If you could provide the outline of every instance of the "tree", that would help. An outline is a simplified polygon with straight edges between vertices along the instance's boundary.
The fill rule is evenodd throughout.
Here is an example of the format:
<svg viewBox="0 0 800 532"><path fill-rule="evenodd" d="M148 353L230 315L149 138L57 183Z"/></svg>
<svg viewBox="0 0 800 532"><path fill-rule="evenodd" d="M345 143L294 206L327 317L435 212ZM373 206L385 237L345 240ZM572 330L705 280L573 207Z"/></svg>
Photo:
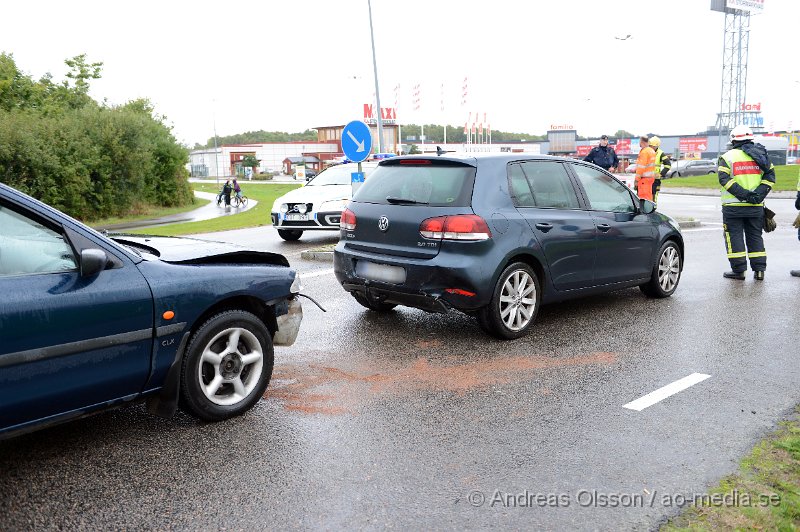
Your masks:
<svg viewBox="0 0 800 532"><path fill-rule="evenodd" d="M75 90L81 94L88 94L89 84L87 80L92 79L101 79L100 74L103 62L89 63L86 62L86 54L81 54L70 59L65 60L65 64L70 67L70 71L65 75L69 78L75 81Z"/></svg>
<svg viewBox="0 0 800 532"><path fill-rule="evenodd" d="M248 167L252 168L252 174L255 174L260 162L255 156L251 154L246 154L240 163L242 167Z"/></svg>
<svg viewBox="0 0 800 532"><path fill-rule="evenodd" d="M632 138L637 136L625 130L620 130L616 131L613 136L616 138Z"/></svg>

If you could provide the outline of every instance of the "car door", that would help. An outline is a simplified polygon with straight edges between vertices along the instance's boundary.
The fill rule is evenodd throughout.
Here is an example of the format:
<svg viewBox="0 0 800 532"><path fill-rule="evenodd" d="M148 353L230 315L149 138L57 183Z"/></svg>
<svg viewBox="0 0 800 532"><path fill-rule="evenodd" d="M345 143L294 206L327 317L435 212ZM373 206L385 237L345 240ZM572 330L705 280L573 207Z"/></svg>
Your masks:
<svg viewBox="0 0 800 532"><path fill-rule="evenodd" d="M579 163L570 163L569 166L579 181L598 231L594 283L600 285L620 282L647 277L652 268L652 260L657 234L656 227L647 215L641 214L632 195L627 187L608 174Z"/></svg>
<svg viewBox="0 0 800 532"><path fill-rule="evenodd" d="M568 290L586 287L592 285L596 240L596 231L592 215L581 208L575 189L562 163L555 161L524 161L509 165L508 171L516 208L528 224L542 248L554 288L558 290Z"/></svg>
<svg viewBox="0 0 800 532"><path fill-rule="evenodd" d="M92 276L80 276L80 254L62 224L48 212L40 214L0 197L0 319L0 430L62 414L77 415L93 405L131 396L141 391L150 371L153 321L153 303L149 287L136 266L118 250L109 268ZM101 247L71 227L74 237L97 248Z"/></svg>

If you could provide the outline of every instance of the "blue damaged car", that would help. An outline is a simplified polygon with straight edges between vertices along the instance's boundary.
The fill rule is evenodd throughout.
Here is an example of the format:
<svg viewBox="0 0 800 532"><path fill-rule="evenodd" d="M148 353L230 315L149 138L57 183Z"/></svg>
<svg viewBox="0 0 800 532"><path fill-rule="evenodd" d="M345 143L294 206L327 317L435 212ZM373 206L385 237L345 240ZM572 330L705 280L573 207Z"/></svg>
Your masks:
<svg viewBox="0 0 800 532"><path fill-rule="evenodd" d="M58 211L0 183L0 414L0 439L138 400L145 400L151 413L169 418L179 408L204 421L218 421L246 412L261 398L270 381L273 365L273 345L292 345L303 317L299 300L300 278L282 255L245 249L227 244L190 239L125 235L105 236Z"/></svg>

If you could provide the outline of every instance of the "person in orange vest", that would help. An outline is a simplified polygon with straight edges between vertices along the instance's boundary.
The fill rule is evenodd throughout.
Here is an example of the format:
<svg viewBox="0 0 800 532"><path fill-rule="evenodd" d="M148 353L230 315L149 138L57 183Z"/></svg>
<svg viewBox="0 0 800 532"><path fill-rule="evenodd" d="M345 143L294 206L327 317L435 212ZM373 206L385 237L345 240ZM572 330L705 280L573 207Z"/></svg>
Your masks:
<svg viewBox="0 0 800 532"><path fill-rule="evenodd" d="M654 197L653 193L655 177L655 152L653 148L649 146L649 138L646 136L640 136L640 151L637 160L636 174L634 183L639 198L654 201Z"/></svg>

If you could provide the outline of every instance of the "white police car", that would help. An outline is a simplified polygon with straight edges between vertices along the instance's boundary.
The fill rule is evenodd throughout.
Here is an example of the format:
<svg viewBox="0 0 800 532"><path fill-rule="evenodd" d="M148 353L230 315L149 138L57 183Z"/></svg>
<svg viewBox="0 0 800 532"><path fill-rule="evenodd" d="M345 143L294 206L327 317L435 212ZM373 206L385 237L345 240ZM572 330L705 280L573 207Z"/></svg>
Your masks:
<svg viewBox="0 0 800 532"><path fill-rule="evenodd" d="M288 241L298 240L304 231L317 230L338 231L342 211L352 197L351 173L358 171L358 164L348 163L329 167L321 172L304 186L294 190L276 199L272 207L271 216L272 224L278 231L280 237ZM367 178L372 170L377 167L378 162L367 161L362 163L362 170Z"/></svg>

